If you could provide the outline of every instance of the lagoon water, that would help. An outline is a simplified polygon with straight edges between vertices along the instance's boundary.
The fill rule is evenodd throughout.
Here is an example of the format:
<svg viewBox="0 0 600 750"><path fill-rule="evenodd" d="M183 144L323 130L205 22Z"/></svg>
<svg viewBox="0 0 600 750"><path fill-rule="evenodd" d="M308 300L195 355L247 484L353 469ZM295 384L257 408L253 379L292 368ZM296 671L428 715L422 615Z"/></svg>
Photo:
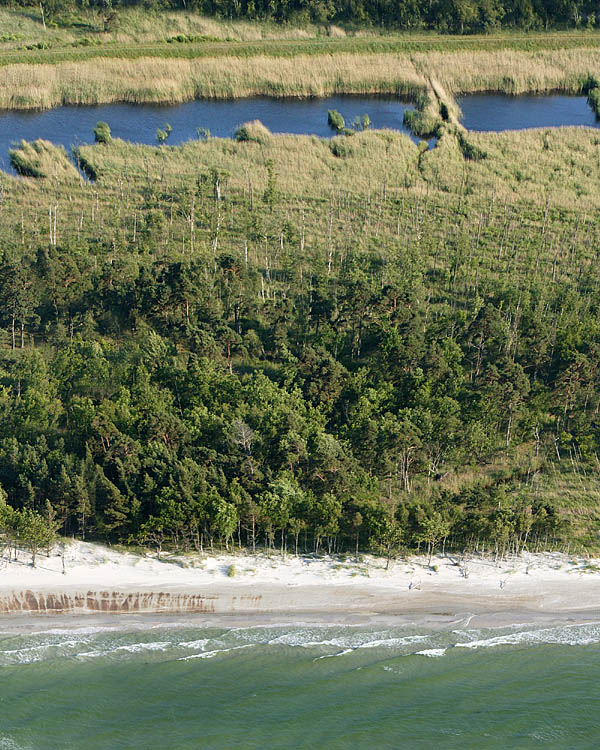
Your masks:
<svg viewBox="0 0 600 750"><path fill-rule="evenodd" d="M323 625L280 625L234 628L199 627L192 621L147 624L140 619L125 623L53 628L36 621L33 634L3 633L0 645L0 748L7 750L115 750L122 747L149 750L308 749L319 747L329 750L412 749L477 750L547 748L575 750L596 748L600 741L600 712L598 708L598 676L600 668L600 624L545 627L523 625L491 630L458 629L433 632L411 627L374 627Z"/></svg>
<svg viewBox="0 0 600 750"><path fill-rule="evenodd" d="M463 113L461 121L468 130L481 131L496 131L571 126L600 127L600 122L590 107L585 96L547 95L527 95L511 96L503 94L480 93L467 95L457 98L457 102Z"/></svg>
<svg viewBox="0 0 600 750"><path fill-rule="evenodd" d="M207 128L214 137L232 137L237 127L244 122L258 119L274 133L306 134L329 138L334 134L327 122L328 109L339 110L349 125L358 117L368 114L373 128L397 130L406 133L416 142L420 139L411 134L403 124L404 111L413 107L393 97L339 95L325 98L279 99L264 97L230 100L202 100L173 105L131 104L125 103L95 106L65 106L45 111L0 111L0 169L9 170L8 149L22 139L29 141L42 138L64 146L69 151L72 146L93 142L93 128L98 121L107 121L114 137L136 143L157 144L156 131L169 123L173 129L166 143L175 145L198 137L197 128ZM540 96L513 96L481 93L459 97L458 102L463 112L462 122L468 130L489 131L570 125L600 127L600 123L583 96L544 95Z"/></svg>
<svg viewBox="0 0 600 750"><path fill-rule="evenodd" d="M359 96L335 96L326 98L280 99L260 97L250 99L193 101L177 105L117 104L94 106L65 106L45 111L14 111L0 112L0 160L0 168L6 168L10 145L23 139L29 141L42 138L64 146L69 150L71 146L94 142L93 129L98 120L108 122L114 137L133 142L157 145L156 131L169 123L172 128L167 144L176 145L197 137L197 128L208 128L212 136L232 137L237 126L245 122L258 119L274 133L312 134L322 137L331 137L333 133L327 122L328 109L339 110L349 126L357 116L368 114L374 128L387 128L409 133L403 124L404 111L412 107L396 98Z"/></svg>

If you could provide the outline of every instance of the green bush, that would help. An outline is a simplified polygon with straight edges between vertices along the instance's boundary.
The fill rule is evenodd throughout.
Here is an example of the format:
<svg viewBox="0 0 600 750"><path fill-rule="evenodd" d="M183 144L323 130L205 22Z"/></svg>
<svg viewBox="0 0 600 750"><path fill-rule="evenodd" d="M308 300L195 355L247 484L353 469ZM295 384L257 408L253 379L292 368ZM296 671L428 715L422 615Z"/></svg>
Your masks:
<svg viewBox="0 0 600 750"><path fill-rule="evenodd" d="M111 133L109 125L105 122L99 121L96 125L93 132L94 132L95 141L98 143L108 144L112 140Z"/></svg>
<svg viewBox="0 0 600 750"><path fill-rule="evenodd" d="M338 111L334 110L328 110L328 125L339 133L345 129L345 122L343 117Z"/></svg>
<svg viewBox="0 0 600 750"><path fill-rule="evenodd" d="M428 138L440 135L439 134L441 123L440 119L427 114L419 109L406 109L403 118L403 123L406 128L410 130L413 134L422 138Z"/></svg>

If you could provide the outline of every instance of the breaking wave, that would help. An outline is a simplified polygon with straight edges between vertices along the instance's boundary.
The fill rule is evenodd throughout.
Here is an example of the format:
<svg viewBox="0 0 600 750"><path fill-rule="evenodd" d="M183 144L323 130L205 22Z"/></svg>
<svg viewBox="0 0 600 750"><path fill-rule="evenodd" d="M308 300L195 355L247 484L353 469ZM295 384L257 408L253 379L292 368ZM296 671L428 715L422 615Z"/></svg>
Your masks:
<svg viewBox="0 0 600 750"><path fill-rule="evenodd" d="M213 659L228 654L257 649L263 652L273 649L306 650L313 662L335 657L349 658L375 652L384 660L407 656L441 657L457 649L470 650L499 647L510 648L546 644L566 646L584 646L600 642L600 623L554 627L538 627L523 625L493 629L472 629L426 632L404 626L376 629L359 626L325 625L279 625L238 628L179 627L163 626L159 628L128 630L109 627L57 628L4 638L0 645L0 668L25 664L71 659L85 660L102 658L111 660L138 659L161 661L184 661Z"/></svg>

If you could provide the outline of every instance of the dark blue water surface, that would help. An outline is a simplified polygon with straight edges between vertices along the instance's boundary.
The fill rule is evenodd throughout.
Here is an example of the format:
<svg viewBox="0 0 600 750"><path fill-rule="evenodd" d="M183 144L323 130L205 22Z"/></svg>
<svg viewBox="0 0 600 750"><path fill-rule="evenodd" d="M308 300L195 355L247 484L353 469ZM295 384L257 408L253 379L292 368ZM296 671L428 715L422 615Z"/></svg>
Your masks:
<svg viewBox="0 0 600 750"><path fill-rule="evenodd" d="M12 143L24 140L31 141L42 138L67 147L93 142L93 129L98 120L109 123L113 137L137 143L156 144L156 130L169 123L172 128L167 144L176 145L197 137L197 128L207 128L214 137L231 137L239 124L257 119L274 133L313 134L323 138L334 135L327 121L328 108L338 110L344 117L348 127L356 117L368 114L373 128L392 129L408 133L403 124L404 111L411 106L393 98L357 96L335 96L321 99L287 99L260 98L229 100L202 100L167 106L152 105L118 104L95 106L66 106L46 111L12 111L0 113L0 160L0 166L7 166L8 158L7 153Z"/></svg>
<svg viewBox="0 0 600 750"><path fill-rule="evenodd" d="M29 141L42 138L67 147L93 142L93 128L98 121L107 121L114 137L137 143L156 144L156 130L170 124L172 129L167 144L176 145L197 137L197 128L206 128L215 137L232 137L239 124L257 119L274 133L309 134L329 138L334 134L327 122L327 111L332 108L342 113L348 126L358 117L368 114L373 128L397 130L409 134L414 141L419 141L403 125L404 111L413 107L395 98L345 95L322 98L295 99L291 98L279 99L263 97L232 100L202 100L173 105L131 104L124 103L98 106L65 106L50 110L36 111L9 111L0 113L0 168L9 169L8 148L22 139ZM576 126L600 127L600 123L583 96L547 95L513 96L483 93L461 96L458 101L463 113L462 121L467 129L477 131L500 131L539 127Z"/></svg>
<svg viewBox="0 0 600 750"><path fill-rule="evenodd" d="M548 127L575 126L600 127L600 122L588 104L585 96L548 95L526 95L512 96L501 94L480 93L468 95L457 98L457 102L463 112L462 123L468 130L479 131L498 131Z"/></svg>

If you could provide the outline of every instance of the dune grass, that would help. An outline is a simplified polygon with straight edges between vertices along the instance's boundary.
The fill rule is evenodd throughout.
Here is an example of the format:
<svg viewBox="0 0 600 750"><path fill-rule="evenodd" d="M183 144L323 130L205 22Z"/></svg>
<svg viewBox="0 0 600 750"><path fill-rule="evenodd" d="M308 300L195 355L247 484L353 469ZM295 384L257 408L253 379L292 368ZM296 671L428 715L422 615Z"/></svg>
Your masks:
<svg viewBox="0 0 600 750"><path fill-rule="evenodd" d="M10 162L14 169L22 176L41 178L55 178L66 181L80 178L79 174L70 159L64 147L55 145L43 139L39 139L31 143L22 140L17 147L9 151Z"/></svg>

